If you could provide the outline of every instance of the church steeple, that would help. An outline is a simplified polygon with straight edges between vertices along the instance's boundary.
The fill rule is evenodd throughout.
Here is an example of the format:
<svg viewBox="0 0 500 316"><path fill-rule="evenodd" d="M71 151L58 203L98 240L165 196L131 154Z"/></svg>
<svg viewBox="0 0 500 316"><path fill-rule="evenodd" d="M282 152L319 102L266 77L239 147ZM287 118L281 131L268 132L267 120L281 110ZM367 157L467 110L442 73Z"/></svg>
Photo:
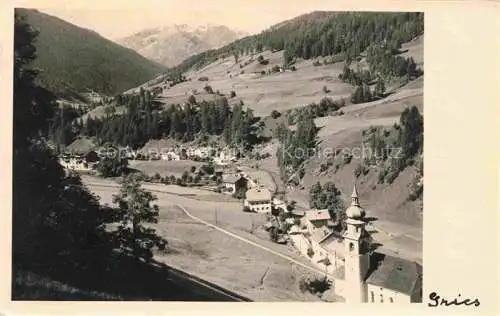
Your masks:
<svg viewBox="0 0 500 316"><path fill-rule="evenodd" d="M359 199L357 190L356 185L356 183L354 183L353 194L352 192L351 199L351 205L360 207L359 203Z"/></svg>
<svg viewBox="0 0 500 316"><path fill-rule="evenodd" d="M350 207L346 210L346 214L348 218L357 218L355 219L363 218L365 215L365 210L360 206L358 194L355 182L354 181L354 186L352 195L351 196L351 203Z"/></svg>

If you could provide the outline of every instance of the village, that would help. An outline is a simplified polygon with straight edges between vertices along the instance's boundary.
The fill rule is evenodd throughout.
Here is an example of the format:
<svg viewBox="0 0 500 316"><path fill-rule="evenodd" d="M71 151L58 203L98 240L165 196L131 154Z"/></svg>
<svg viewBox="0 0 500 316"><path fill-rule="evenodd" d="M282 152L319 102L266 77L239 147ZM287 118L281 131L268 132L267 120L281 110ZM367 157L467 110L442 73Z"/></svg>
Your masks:
<svg viewBox="0 0 500 316"><path fill-rule="evenodd" d="M416 262L375 251L376 245L368 229L371 220L361 205L355 183L351 198L351 204L346 210L347 218L343 220L344 224L334 220L327 209L305 209L296 207L292 201L287 201L285 193L279 190L268 181L262 181L261 174L253 170L256 166L245 166L240 154L229 148L197 147L189 148L179 146L165 150L133 151L129 148L102 147L64 153L60 155L60 163L68 171L74 171L93 177L97 175L96 167L101 159L118 155L127 160L132 168L139 162L146 163L163 164L167 169L174 164L183 162L187 170L178 178L143 175L143 182L195 187L221 195L220 201L225 196L230 196L240 201L240 207L234 207L231 212L254 213L262 217L262 227L269 235L269 240L276 244L292 246L298 254L309 262L312 268L323 272L326 282L334 285L336 300L343 299L349 302L397 303L420 302L422 294L422 266ZM198 163L198 165L189 168L190 163Z"/></svg>

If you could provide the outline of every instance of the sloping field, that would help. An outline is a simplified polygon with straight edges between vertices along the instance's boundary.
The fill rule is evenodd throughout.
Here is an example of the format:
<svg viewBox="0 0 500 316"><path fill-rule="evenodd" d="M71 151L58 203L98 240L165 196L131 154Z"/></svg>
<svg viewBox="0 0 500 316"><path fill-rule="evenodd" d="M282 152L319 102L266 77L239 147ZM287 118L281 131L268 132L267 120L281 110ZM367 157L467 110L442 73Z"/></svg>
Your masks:
<svg viewBox="0 0 500 316"><path fill-rule="evenodd" d="M177 85L164 91L161 97L166 103L171 104L183 103L193 91L197 92L195 96L197 100L213 100L216 96L205 93L204 87L209 84L215 93L218 90L229 98L230 92L234 90L237 96L229 100L231 104L237 103L241 100L253 109L255 114L261 116L267 115L273 110L281 111L306 105L312 102L318 102L321 98L328 96L337 99L349 96L355 88L338 80L338 75L342 70L344 64L340 63L315 67L312 60L302 61L297 62L295 72L290 71L261 75L260 72L282 65L282 51L272 53L267 51L260 54L241 57L236 65L233 57L221 59L197 71L188 72L186 76L192 80ZM260 65L256 58L260 55L269 60L269 65ZM244 64L253 58L252 62L242 68L239 66ZM199 81L199 77L207 77L209 81ZM329 92L325 93L322 86L327 86Z"/></svg>

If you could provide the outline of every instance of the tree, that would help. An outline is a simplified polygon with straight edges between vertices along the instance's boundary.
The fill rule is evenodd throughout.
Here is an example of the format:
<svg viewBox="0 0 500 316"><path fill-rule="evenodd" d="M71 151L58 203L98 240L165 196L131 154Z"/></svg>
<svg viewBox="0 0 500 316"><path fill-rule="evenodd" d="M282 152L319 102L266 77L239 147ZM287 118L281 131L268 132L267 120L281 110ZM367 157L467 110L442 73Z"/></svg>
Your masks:
<svg viewBox="0 0 500 316"><path fill-rule="evenodd" d="M410 109L406 108L401 115L400 120L401 129L400 130L400 143L403 149L404 160L412 157L419 152L423 145L423 118L419 111L417 107L413 106Z"/></svg>
<svg viewBox="0 0 500 316"><path fill-rule="evenodd" d="M333 182L327 182L322 185L318 182L310 188L309 197L309 203L311 208L320 209L328 209L331 217L336 219L337 221L341 221L344 217L344 206L340 196L341 196L341 192L335 185Z"/></svg>
<svg viewBox="0 0 500 316"><path fill-rule="evenodd" d="M121 213L120 222L116 232L117 241L119 244L119 249L124 253L129 254L139 259L150 260L153 255L151 249L156 246L160 249L164 249L166 242L163 238L157 235L155 229L147 226L144 224L154 224L158 222L159 209L156 204L152 204L157 198L152 193L147 191L142 188L140 182L134 176L130 176L123 179L119 194L113 196L113 203L117 204Z"/></svg>
<svg viewBox="0 0 500 316"><path fill-rule="evenodd" d="M188 171L184 171L181 178L182 179L182 183L186 184L185 183L187 182L189 175Z"/></svg>
<svg viewBox="0 0 500 316"><path fill-rule="evenodd" d="M375 90L375 94L379 97L380 97L384 96L386 88L385 85L383 78L379 77L376 84Z"/></svg>
<svg viewBox="0 0 500 316"><path fill-rule="evenodd" d="M128 173L128 161L126 158L116 157L103 157L98 163L96 168L100 174L104 177L115 177L123 175Z"/></svg>
<svg viewBox="0 0 500 316"><path fill-rule="evenodd" d="M283 67L286 67L291 64L293 60L293 56L291 52L289 50L285 49L283 52Z"/></svg>
<svg viewBox="0 0 500 316"><path fill-rule="evenodd" d="M37 33L18 14L16 9L14 26L13 119L13 145L12 218L12 262L14 271L19 268L36 266L40 268L57 269L57 264L69 258L64 256L98 245L104 231L98 200L83 185L79 177L73 174L66 175L57 158L48 147L45 142L49 135L50 119L54 117L55 111L54 95L39 87L35 82L37 73L30 67L30 63L35 60L36 52L34 44ZM14 284L13 293L26 289L17 289Z"/></svg>
<svg viewBox="0 0 500 316"><path fill-rule="evenodd" d="M271 115L272 118L275 119L276 119L281 116L281 113L280 112L276 110L272 110Z"/></svg>
<svg viewBox="0 0 500 316"><path fill-rule="evenodd" d="M196 104L197 103L196 99L194 95L190 95L188 98L188 103L192 104Z"/></svg>

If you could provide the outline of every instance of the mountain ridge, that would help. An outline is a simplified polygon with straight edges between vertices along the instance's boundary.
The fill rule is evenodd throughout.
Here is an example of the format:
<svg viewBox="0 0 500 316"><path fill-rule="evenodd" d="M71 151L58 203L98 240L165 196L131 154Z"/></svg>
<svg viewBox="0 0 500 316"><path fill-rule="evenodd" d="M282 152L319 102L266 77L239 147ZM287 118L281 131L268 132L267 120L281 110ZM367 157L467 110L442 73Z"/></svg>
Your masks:
<svg viewBox="0 0 500 316"><path fill-rule="evenodd" d="M40 83L57 95L67 97L78 97L80 93L88 89L107 95L120 93L143 82L151 79L165 71L165 67L147 59L133 51L117 44L105 38L95 31L77 26L62 19L37 10L21 8L15 8L15 14L23 17L29 25L39 33L35 44L38 58L32 66L40 70Z"/></svg>

